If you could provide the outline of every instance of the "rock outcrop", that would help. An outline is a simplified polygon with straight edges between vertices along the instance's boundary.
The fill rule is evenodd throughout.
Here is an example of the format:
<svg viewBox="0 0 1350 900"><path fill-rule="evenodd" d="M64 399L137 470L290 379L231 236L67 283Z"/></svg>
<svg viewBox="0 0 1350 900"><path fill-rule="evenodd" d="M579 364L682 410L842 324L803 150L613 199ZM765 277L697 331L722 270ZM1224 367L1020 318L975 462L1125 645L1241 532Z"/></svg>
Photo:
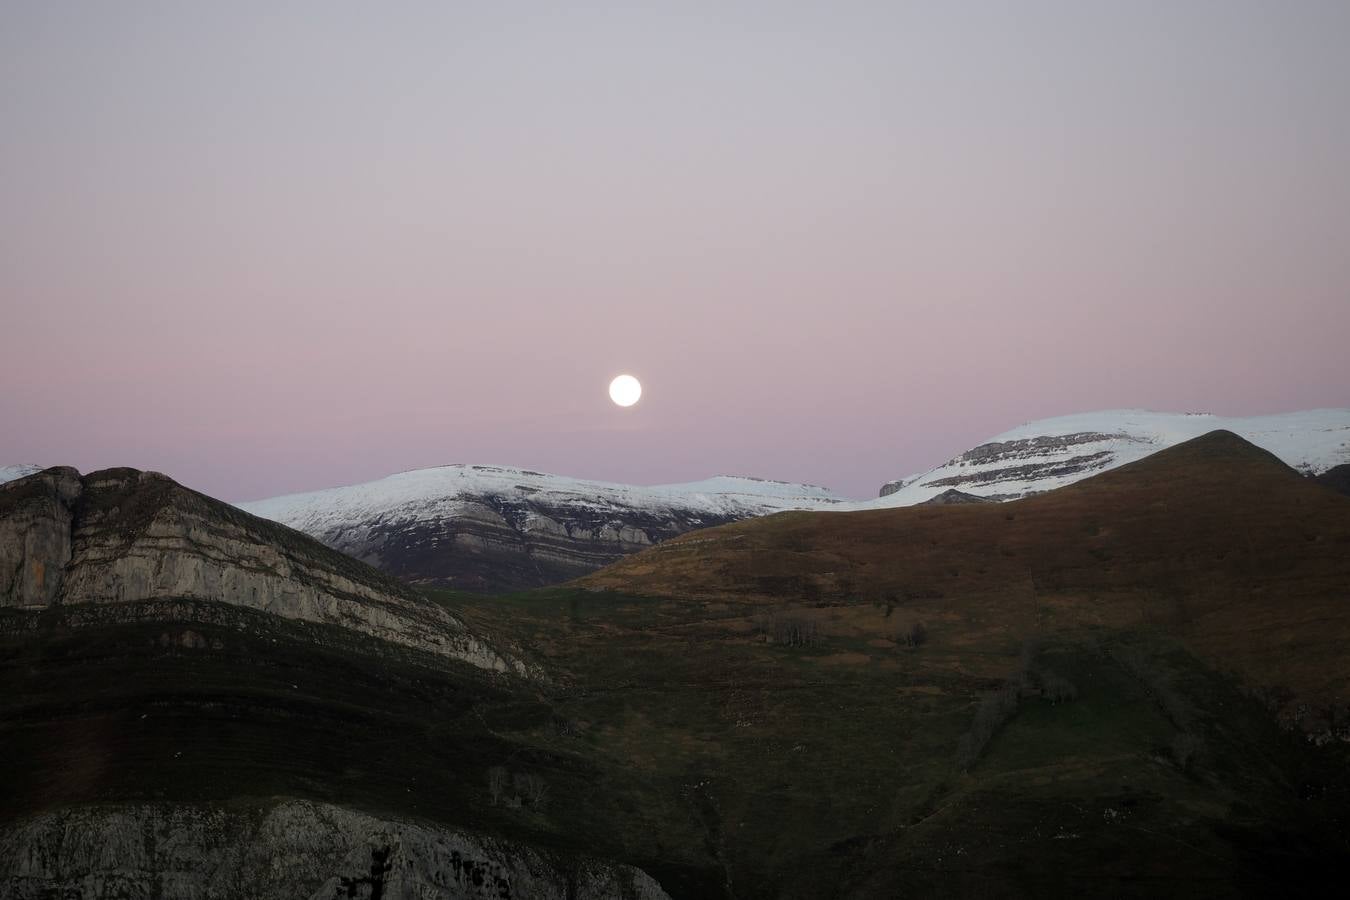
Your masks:
<svg viewBox="0 0 1350 900"><path fill-rule="evenodd" d="M831 508L844 500L820 487L739 477L720 477L697 483L648 487L585 481L513 468L457 465L405 472L375 482L242 504L242 509L296 528L332 547L407 581L484 592L515 590L561 583L684 532L784 510Z"/></svg>
<svg viewBox="0 0 1350 900"><path fill-rule="evenodd" d="M54 606L142 604L146 601L192 601L244 607L289 619L349 629L377 639L494 671L526 670L496 650L447 611L379 573L296 532L184 488L162 474L126 469L105 470L82 477L72 468L53 468L0 486L0 606L36 611Z"/></svg>
<svg viewBox="0 0 1350 900"><path fill-rule="evenodd" d="M883 498L895 493L914 481L918 476L910 476L910 477L887 482L880 487L878 494L878 498Z"/></svg>
<svg viewBox="0 0 1350 900"><path fill-rule="evenodd" d="M78 472L72 468L59 467L0 486L0 605L24 608L44 608L58 602L66 566L72 557L73 507L83 488Z"/></svg>
<svg viewBox="0 0 1350 900"><path fill-rule="evenodd" d="M284 801L266 808L177 804L123 804L75 807L0 826L0 895L21 900L55 897L196 898L200 900L276 900L350 898L477 900L512 898L539 900L662 900L668 896L649 875L629 865L546 853L528 845L450 829L381 818L337 806L305 801Z"/></svg>

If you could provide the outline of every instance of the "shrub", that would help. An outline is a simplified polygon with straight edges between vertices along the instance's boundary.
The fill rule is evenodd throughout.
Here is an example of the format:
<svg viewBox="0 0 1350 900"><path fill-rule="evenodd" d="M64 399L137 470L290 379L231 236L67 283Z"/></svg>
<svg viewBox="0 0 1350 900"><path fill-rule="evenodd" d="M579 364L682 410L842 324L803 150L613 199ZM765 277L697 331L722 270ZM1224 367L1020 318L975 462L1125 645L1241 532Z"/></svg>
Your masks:
<svg viewBox="0 0 1350 900"><path fill-rule="evenodd" d="M488 771L488 787L492 805L499 805L509 783L509 775L506 769L500 766L493 766Z"/></svg>
<svg viewBox="0 0 1350 900"><path fill-rule="evenodd" d="M1135 647L1117 646L1111 650L1112 657L1145 688L1169 721L1179 730L1185 732L1192 730L1192 717L1190 707L1174 684L1170 672L1158 661Z"/></svg>
<svg viewBox="0 0 1350 900"><path fill-rule="evenodd" d="M532 806L539 808L546 806L549 798L549 792L547 783L543 777L535 773L517 773L514 780L517 793Z"/></svg>
<svg viewBox="0 0 1350 900"><path fill-rule="evenodd" d="M765 636L767 642L793 647L802 647L815 646L821 642L818 626L815 620L801 615L791 615L780 611L770 614L757 616L754 623L756 630Z"/></svg>
<svg viewBox="0 0 1350 900"><path fill-rule="evenodd" d="M976 762L992 738L1015 714L1018 706L1019 686L1015 683L1008 683L994 693L985 696L977 707L970 729L960 738L955 763L960 770L967 770Z"/></svg>
<svg viewBox="0 0 1350 900"><path fill-rule="evenodd" d="M885 618L889 619L900 602L896 592L892 590L885 593L883 599L885 606Z"/></svg>
<svg viewBox="0 0 1350 900"><path fill-rule="evenodd" d="M1190 706L1176 686L1170 672L1164 664L1135 647L1118 646L1111 649L1112 657L1147 690L1164 715L1178 731L1169 745L1170 755L1181 770L1188 771L1199 753L1203 750L1203 741L1196 732L1196 723Z"/></svg>
<svg viewBox="0 0 1350 900"><path fill-rule="evenodd" d="M1178 767L1184 771L1189 771L1193 762L1203 748L1203 742L1198 736L1190 732L1182 732L1174 735L1169 749L1172 757Z"/></svg>
<svg viewBox="0 0 1350 900"><path fill-rule="evenodd" d="M1078 694L1076 687L1073 683L1054 672L1047 669L1041 671L1040 678L1043 697L1056 704L1073 700L1077 698Z"/></svg>
<svg viewBox="0 0 1350 900"><path fill-rule="evenodd" d="M1017 681L1025 683L1033 668L1041 649L1040 639L1035 636L1026 638L1020 648L1018 670L1014 677Z"/></svg>

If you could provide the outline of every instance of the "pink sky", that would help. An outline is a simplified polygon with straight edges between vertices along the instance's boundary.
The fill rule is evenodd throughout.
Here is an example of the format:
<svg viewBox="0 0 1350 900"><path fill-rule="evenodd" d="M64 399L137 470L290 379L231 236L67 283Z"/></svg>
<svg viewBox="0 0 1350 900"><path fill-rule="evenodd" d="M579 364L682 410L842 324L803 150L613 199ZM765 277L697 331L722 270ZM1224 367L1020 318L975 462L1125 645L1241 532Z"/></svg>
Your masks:
<svg viewBox="0 0 1350 900"><path fill-rule="evenodd" d="M733 473L822 483L858 497L1028 419L1121 405L1238 415L1350 404L1350 6L1343 3L997 4L672 5L669 11L560 12L555 4L305 5L32 4L0 8L0 463L152 467L223 499L240 500L374 478L397 470L453 462L512 464L585 477L651 483ZM644 400L630 411L610 405L605 386L621 370L643 379Z"/></svg>

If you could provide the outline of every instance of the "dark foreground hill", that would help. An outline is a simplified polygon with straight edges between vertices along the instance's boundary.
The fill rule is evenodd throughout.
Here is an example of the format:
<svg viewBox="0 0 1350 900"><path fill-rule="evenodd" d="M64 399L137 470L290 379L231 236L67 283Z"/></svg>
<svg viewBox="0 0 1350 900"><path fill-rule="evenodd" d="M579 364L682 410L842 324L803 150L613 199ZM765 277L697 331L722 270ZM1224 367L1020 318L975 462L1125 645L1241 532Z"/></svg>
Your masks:
<svg viewBox="0 0 1350 900"><path fill-rule="evenodd" d="M384 896L730 897L1061 896L1261 896L1315 891L1339 871L1347 852L1347 760L1335 701L1345 676L1330 651L1344 610L1350 502L1295 475L1234 437L1217 435L1051 495L1005 505L951 505L861 513L786 514L681 537L570 588L502 597L436 594L448 620L520 665L494 672L335 624L285 619L264 608L213 621L192 613L206 598L178 605L184 617L93 619L85 602L6 612L0 648L0 746L9 770L0 785L0 894L39 896L91 886L128 896Z"/></svg>
<svg viewBox="0 0 1350 900"><path fill-rule="evenodd" d="M540 675L442 607L380 573L289 529L185 489L159 474L123 469L81 475L59 467L0 486L0 753L7 763L0 789L0 897L401 897L422 896L661 897L657 884L637 869L595 858L575 840L563 850L511 839L466 810L483 791L478 775L511 756L512 746L492 734L495 722L546 718L527 685ZM517 761L512 773L526 779L518 792L537 799L532 767Z"/></svg>

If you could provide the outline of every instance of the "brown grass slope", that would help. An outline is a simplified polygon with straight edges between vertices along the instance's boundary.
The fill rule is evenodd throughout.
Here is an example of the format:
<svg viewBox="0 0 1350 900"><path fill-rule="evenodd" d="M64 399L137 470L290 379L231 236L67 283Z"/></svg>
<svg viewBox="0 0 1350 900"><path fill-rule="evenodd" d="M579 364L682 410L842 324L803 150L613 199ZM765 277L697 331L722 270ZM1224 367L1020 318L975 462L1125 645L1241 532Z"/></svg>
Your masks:
<svg viewBox="0 0 1350 900"><path fill-rule="evenodd" d="M1332 468L1313 479L1319 484L1345 495L1350 496L1350 464L1343 464Z"/></svg>
<svg viewBox="0 0 1350 900"><path fill-rule="evenodd" d="M1344 706L1350 690L1350 507L1350 501L1302 478L1278 459L1228 431L1216 431L1069 487L1014 503L905 508L847 513L790 513L685 535L577 581L578 586L644 595L753 600L767 604L852 598L896 605L960 642L979 647L1003 632L1009 637L1097 626L1110 628L1159 627L1178 637L1210 664L1282 693L1285 716Z"/></svg>

